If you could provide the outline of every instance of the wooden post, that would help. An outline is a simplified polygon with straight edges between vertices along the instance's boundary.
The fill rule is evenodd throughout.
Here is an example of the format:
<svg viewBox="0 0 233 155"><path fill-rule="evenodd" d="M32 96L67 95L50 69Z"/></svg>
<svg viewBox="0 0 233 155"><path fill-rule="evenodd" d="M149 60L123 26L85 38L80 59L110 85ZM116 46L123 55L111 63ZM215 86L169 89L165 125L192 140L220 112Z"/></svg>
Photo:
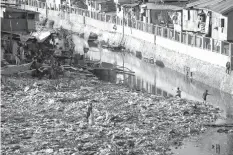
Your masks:
<svg viewBox="0 0 233 155"><path fill-rule="evenodd" d="M29 32L28 23L28 13L26 11L26 28L27 34Z"/></svg>
<svg viewBox="0 0 233 155"><path fill-rule="evenodd" d="M211 37L210 39L211 51L212 53L214 49L214 41Z"/></svg>
<svg viewBox="0 0 233 155"><path fill-rule="evenodd" d="M197 43L196 40L196 35L193 35L193 40L194 38L193 44L196 48Z"/></svg>
<svg viewBox="0 0 233 155"><path fill-rule="evenodd" d="M229 54L231 66L231 70L233 70L233 51L232 47L233 49L233 44L229 43Z"/></svg>
<svg viewBox="0 0 233 155"><path fill-rule="evenodd" d="M164 29L165 28L161 27L161 36L164 37Z"/></svg>
<svg viewBox="0 0 233 155"><path fill-rule="evenodd" d="M177 41L176 39L177 37L175 29L174 28L173 34L174 32L174 40Z"/></svg>
<svg viewBox="0 0 233 155"><path fill-rule="evenodd" d="M182 42L182 31L180 31L180 36L179 36L181 44Z"/></svg>
<svg viewBox="0 0 233 155"><path fill-rule="evenodd" d="M48 12L47 3L45 3L46 14L46 18L48 18Z"/></svg>
<svg viewBox="0 0 233 155"><path fill-rule="evenodd" d="M224 52L223 43L224 42L220 41L220 54L223 54Z"/></svg>
<svg viewBox="0 0 233 155"><path fill-rule="evenodd" d="M173 31L173 40L176 40L176 32L174 28Z"/></svg>
<svg viewBox="0 0 233 155"><path fill-rule="evenodd" d="M12 39L12 30L13 32L12 27L12 23L10 18L10 28L11 32L10 37L10 49L13 54L13 49L12 46L13 48Z"/></svg>
<svg viewBox="0 0 233 155"><path fill-rule="evenodd" d="M151 28L151 33L154 34L155 34L154 31L154 25L153 24L149 24L152 26L150 26Z"/></svg>
<svg viewBox="0 0 233 155"><path fill-rule="evenodd" d="M188 46L189 42L189 35L190 34L186 33L186 43Z"/></svg>
<svg viewBox="0 0 233 155"><path fill-rule="evenodd" d="M202 49L204 49L204 42L205 44L204 39L206 38L202 37ZM206 47L205 46L205 48L206 48Z"/></svg>

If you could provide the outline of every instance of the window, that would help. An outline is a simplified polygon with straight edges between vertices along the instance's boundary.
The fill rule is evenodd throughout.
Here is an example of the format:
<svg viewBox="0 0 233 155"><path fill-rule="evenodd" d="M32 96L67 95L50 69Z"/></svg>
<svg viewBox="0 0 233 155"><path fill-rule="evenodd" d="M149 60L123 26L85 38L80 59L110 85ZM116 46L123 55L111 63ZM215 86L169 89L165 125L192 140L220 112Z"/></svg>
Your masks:
<svg viewBox="0 0 233 155"><path fill-rule="evenodd" d="M221 22L221 26L223 29L225 21L222 17Z"/></svg>

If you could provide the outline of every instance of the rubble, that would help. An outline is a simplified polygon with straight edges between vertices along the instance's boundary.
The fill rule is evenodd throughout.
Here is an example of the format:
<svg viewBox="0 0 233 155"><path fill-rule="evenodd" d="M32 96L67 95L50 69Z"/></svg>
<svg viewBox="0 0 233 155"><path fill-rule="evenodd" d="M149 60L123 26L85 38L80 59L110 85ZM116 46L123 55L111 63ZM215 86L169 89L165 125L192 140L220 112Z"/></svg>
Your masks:
<svg viewBox="0 0 233 155"><path fill-rule="evenodd" d="M155 155L170 154L170 146L180 146L184 138L199 134L203 132L208 128L203 125L213 122L219 115L219 110L208 104L176 98L166 98L159 96L133 91L123 85L119 85L102 82L96 78L86 76L87 71L79 69L73 69L61 78L51 80L43 79L39 81L30 77L8 77L5 82L1 84L2 88L1 107L1 122L2 128L1 133L2 137L1 144L3 154L97 154L101 155L114 154L151 154ZM86 120L87 107L91 102L93 106L93 117L94 123L88 124Z"/></svg>
<svg viewBox="0 0 233 155"><path fill-rule="evenodd" d="M1 71L2 75L23 74L31 74L34 76L43 76L46 74L51 74L50 77L56 77L57 72L64 71L63 66L72 65L73 61L73 54L75 45L72 40L71 33L68 31L61 29L58 30L56 29L42 27L40 31L34 32L29 35L20 35L20 40L15 39L11 41L14 45L14 50L10 50L10 44L4 44L5 46L1 48L8 52L1 53L5 59L3 59L1 64L2 68ZM54 23L54 21L48 21L48 25ZM44 21L47 22L47 20ZM1 39L4 40L4 38Z"/></svg>

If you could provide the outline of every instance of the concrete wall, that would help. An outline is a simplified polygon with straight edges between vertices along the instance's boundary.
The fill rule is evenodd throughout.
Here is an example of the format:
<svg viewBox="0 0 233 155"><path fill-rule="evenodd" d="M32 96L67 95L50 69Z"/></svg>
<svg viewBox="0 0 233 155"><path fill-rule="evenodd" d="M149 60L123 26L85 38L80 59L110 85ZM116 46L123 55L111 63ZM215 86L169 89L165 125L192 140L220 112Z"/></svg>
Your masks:
<svg viewBox="0 0 233 155"><path fill-rule="evenodd" d="M227 39L228 40L229 40L233 41L233 11L229 13L228 16L228 31L227 31L228 33L227 36L228 34Z"/></svg>
<svg viewBox="0 0 233 155"><path fill-rule="evenodd" d="M170 50L175 51L175 52L185 54L197 59L213 64L218 65L224 67L225 67L226 64L228 60L229 62L229 57L224 55L221 55L217 53L202 49L190 46L188 46L184 44L177 42L158 36L156 36L156 44L166 48Z"/></svg>

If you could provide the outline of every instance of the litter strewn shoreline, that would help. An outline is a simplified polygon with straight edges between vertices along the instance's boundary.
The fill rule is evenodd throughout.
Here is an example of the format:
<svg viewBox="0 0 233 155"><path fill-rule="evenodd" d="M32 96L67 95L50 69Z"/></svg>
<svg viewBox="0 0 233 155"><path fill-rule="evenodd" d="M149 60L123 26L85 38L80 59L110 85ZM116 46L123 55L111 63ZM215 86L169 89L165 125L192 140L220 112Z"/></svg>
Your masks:
<svg viewBox="0 0 233 155"><path fill-rule="evenodd" d="M214 122L220 115L220 110L207 103L205 104L198 102L175 98L165 98L161 96L154 95L131 90L123 85L119 85L103 82L94 77L86 76L86 71L80 70L73 72L65 72L63 76L53 80L43 79L39 81L30 77L9 77L2 86L2 96L1 100L2 118L2 152L8 154L19 154L17 153L37 154L100 154L104 155L109 154L170 154L170 147L173 146L177 147L181 145L184 138L190 137L200 134L208 129L204 124ZM93 111L94 121L91 125L87 123L86 116L87 107L89 103L93 103Z"/></svg>

